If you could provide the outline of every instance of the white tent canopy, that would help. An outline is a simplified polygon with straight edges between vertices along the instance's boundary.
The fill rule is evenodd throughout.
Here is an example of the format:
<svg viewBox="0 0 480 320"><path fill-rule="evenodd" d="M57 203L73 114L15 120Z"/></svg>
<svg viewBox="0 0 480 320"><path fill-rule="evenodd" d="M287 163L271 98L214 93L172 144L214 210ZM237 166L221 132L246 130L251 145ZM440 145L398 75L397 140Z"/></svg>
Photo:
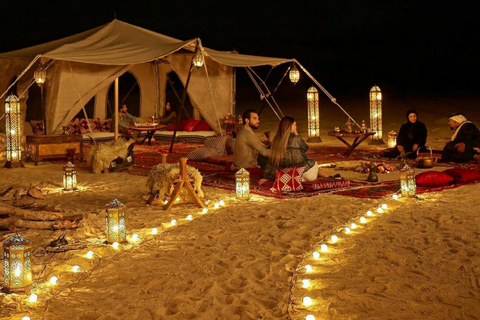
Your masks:
<svg viewBox="0 0 480 320"><path fill-rule="evenodd" d="M95 117L105 117L108 90L113 81L126 72L132 73L140 86L140 116L151 116L157 112L162 114L165 101L166 79L169 72L174 71L185 85L190 68L192 56L201 39L182 41L117 20L107 24L73 36L31 47L6 53L0 54L0 92L4 92L14 76L18 77L39 56L43 63L48 65L46 87L46 113L47 133L59 133L62 125L66 125L92 97L96 96ZM266 65L274 66L296 60L245 55L203 48L205 55L205 67L192 72L188 93L192 104L215 131L220 132L220 118L233 111L234 99L233 67L250 67ZM18 82L18 92L23 91L31 82L34 68L30 68ZM28 96L20 97L24 107Z"/></svg>

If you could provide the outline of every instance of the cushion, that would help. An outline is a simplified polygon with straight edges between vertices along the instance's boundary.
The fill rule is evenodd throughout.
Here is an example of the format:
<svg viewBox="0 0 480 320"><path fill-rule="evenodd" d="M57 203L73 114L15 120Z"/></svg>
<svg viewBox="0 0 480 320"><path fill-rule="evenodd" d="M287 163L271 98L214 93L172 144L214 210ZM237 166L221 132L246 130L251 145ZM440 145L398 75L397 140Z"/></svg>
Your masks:
<svg viewBox="0 0 480 320"><path fill-rule="evenodd" d="M79 123L80 122L78 118L74 118L70 123L68 129L68 133L71 134L80 134L80 130Z"/></svg>
<svg viewBox="0 0 480 320"><path fill-rule="evenodd" d="M43 135L44 133L44 125L42 120L30 120L30 123L34 134L37 135Z"/></svg>
<svg viewBox="0 0 480 320"><path fill-rule="evenodd" d="M103 120L98 119L98 123L99 131L102 132L109 132L111 131L111 127L113 123L113 120L111 119L101 119Z"/></svg>
<svg viewBox="0 0 480 320"><path fill-rule="evenodd" d="M437 171L426 171L416 175L416 183L418 186L425 187L437 187L446 185L452 182L454 179L453 177L443 172Z"/></svg>
<svg viewBox="0 0 480 320"><path fill-rule="evenodd" d="M204 160L208 157L216 156L217 154L217 150L210 148L203 147L194 150L190 152L187 156L187 160L200 161Z"/></svg>
<svg viewBox="0 0 480 320"><path fill-rule="evenodd" d="M201 122L201 120L197 120L195 119L191 118L187 120L184 126L183 130L187 132L192 132L194 128L197 124Z"/></svg>
<svg viewBox="0 0 480 320"><path fill-rule="evenodd" d="M322 177L318 177L316 180L312 181L306 181L302 182L305 191L315 191L320 190L337 188L346 187L350 186L350 181L348 180L342 180L331 178Z"/></svg>
<svg viewBox="0 0 480 320"><path fill-rule="evenodd" d="M461 168L451 168L453 169L448 169L442 172L450 176L454 179L455 182L467 182L474 181L480 179L480 174L478 171L469 169Z"/></svg>
<svg viewBox="0 0 480 320"><path fill-rule="evenodd" d="M305 166L300 167L282 168L276 170L276 178L272 188L271 187L270 191L275 192L286 192L299 191L303 190L303 186L301 180L303 174L305 170Z"/></svg>
<svg viewBox="0 0 480 320"><path fill-rule="evenodd" d="M81 134L88 133L90 132L89 125L90 125L92 131L97 132L95 131L100 131L99 124L99 120L97 119L87 119L83 118L79 120L79 126L80 132Z"/></svg>
<svg viewBox="0 0 480 320"><path fill-rule="evenodd" d="M216 156L220 156L224 155L225 151L227 137L225 136L222 136L218 137L210 137L206 138L204 143L204 147L209 148L215 149L217 152Z"/></svg>
<svg viewBox="0 0 480 320"><path fill-rule="evenodd" d="M212 130L208 123L204 121L201 121L195 125L192 131L210 131Z"/></svg>
<svg viewBox="0 0 480 320"><path fill-rule="evenodd" d="M226 151L227 155L232 155L234 154L235 138L231 137L232 136L227 136L226 143Z"/></svg>
<svg viewBox="0 0 480 320"><path fill-rule="evenodd" d="M183 131L184 129L184 127L188 119L186 120L181 120L178 126L177 131ZM175 123L168 125L166 128L167 131L174 131L175 129Z"/></svg>

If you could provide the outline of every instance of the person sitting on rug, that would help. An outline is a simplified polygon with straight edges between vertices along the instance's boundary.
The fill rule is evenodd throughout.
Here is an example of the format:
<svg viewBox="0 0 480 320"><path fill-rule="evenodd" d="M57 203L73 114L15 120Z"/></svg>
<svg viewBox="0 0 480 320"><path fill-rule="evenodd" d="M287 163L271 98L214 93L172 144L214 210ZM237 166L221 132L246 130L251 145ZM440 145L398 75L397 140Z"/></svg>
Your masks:
<svg viewBox="0 0 480 320"><path fill-rule="evenodd" d="M176 119L176 113L175 109L171 106L169 102L167 102L165 108L165 113L162 119L159 120L159 123L164 123L168 124L175 123Z"/></svg>
<svg viewBox="0 0 480 320"><path fill-rule="evenodd" d="M427 138L427 129L424 123L418 121L418 114L415 109L410 109L406 112L407 122L402 125L399 131L396 142L396 147L388 153L388 157L397 158L403 151L410 158L416 158L417 150L425 146Z"/></svg>
<svg viewBox="0 0 480 320"><path fill-rule="evenodd" d="M129 130L129 127L131 127L135 125L136 117L128 113L128 109L126 104L124 104L119 108L118 115L118 132L123 134L129 139L136 139L138 135L140 132L139 131L135 131ZM111 128L112 133L115 129L115 127L113 124Z"/></svg>
<svg viewBox="0 0 480 320"><path fill-rule="evenodd" d="M243 113L242 120L243 126L236 136L234 148L234 161L231 169L236 170L240 168L262 168L263 171L270 155L270 149L258 139L253 130L257 130L260 122L258 113L254 109L249 109Z"/></svg>
<svg viewBox="0 0 480 320"><path fill-rule="evenodd" d="M294 118L290 116L284 116L281 120L276 134L273 139L271 147L271 155L267 166L264 173L264 178L269 179L275 179L276 169L302 166L306 166L302 179L304 181L311 181L316 180L318 176L327 177L327 176L318 166L317 162L313 159L308 159L306 153L310 147L298 133L297 128L297 124Z"/></svg>
<svg viewBox="0 0 480 320"><path fill-rule="evenodd" d="M442 161L447 162L465 163L475 159L474 157L477 153L476 148L480 147L480 131L474 124L467 120L461 112L450 115L448 123L451 129L455 131L451 138L451 141L446 144L443 150Z"/></svg>

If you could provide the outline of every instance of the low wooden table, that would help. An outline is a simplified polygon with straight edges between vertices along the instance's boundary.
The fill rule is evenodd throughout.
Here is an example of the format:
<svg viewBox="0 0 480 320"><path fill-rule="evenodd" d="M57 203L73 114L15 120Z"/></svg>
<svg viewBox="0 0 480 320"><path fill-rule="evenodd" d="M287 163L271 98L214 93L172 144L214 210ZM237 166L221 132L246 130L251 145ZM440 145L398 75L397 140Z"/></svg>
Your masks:
<svg viewBox="0 0 480 320"><path fill-rule="evenodd" d="M355 151L358 155L359 153L354 149L369 137L375 134L375 132L359 133L338 132L334 131L331 131L327 133L329 136L333 136L340 140L342 142L348 147L348 150L343 154L348 157L349 157L351 153ZM351 143L347 142L344 138L354 138L353 143Z"/></svg>
<svg viewBox="0 0 480 320"><path fill-rule="evenodd" d="M128 130L137 131L141 131L139 132L145 131L147 132L146 136L144 138L140 143L140 144L144 143L148 138L148 144L151 145L151 140L153 137L155 133L155 131L165 128L167 125L163 123L152 126L133 126L128 128Z"/></svg>
<svg viewBox="0 0 480 320"><path fill-rule="evenodd" d="M29 159L35 161L35 165L37 165L39 161L46 159L52 159L63 158L68 159L72 156L80 156L83 160L83 139L81 134L69 135L63 135L54 134L50 135L26 135L27 151L27 160ZM68 150L75 150L74 153Z"/></svg>

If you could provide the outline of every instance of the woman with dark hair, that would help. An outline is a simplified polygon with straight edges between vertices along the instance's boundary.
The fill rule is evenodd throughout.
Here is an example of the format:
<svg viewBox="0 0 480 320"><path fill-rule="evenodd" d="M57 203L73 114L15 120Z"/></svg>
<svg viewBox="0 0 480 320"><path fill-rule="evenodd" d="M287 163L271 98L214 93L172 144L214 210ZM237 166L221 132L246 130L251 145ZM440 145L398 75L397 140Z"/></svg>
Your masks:
<svg viewBox="0 0 480 320"><path fill-rule="evenodd" d="M171 106L169 102L167 102L165 108L165 113L162 119L159 120L159 123L175 123L176 119L176 113L175 109Z"/></svg>
<svg viewBox="0 0 480 320"><path fill-rule="evenodd" d="M317 161L307 158L306 153L308 151L309 147L302 137L298 134L296 121L293 117L287 116L281 120L276 134L273 139L271 146L271 153L268 164L264 173L264 177L268 179L275 179L276 169L289 167L304 166L306 167L303 176L303 181L312 181L316 179L319 174L325 177L327 175L318 169Z"/></svg>

